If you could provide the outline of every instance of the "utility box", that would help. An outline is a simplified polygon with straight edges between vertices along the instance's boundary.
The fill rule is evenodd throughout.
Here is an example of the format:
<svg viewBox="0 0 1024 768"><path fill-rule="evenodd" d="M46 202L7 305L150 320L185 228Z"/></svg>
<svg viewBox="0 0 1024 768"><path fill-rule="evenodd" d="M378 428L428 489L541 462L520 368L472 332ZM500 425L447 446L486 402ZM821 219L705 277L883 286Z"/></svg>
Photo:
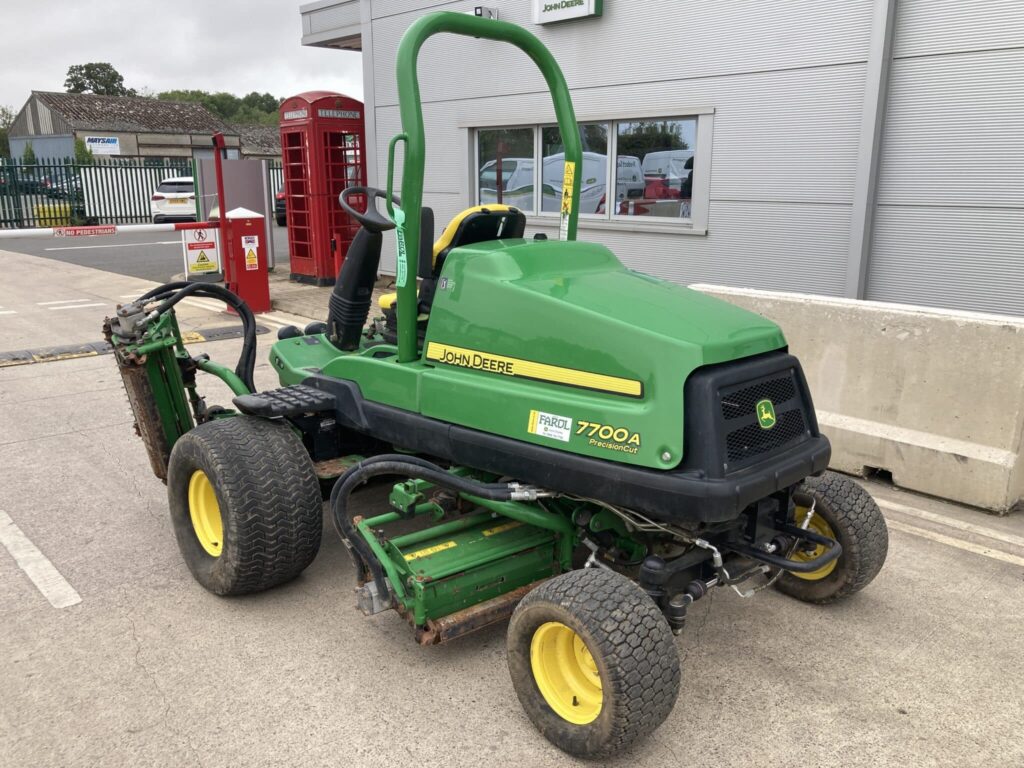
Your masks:
<svg viewBox="0 0 1024 768"><path fill-rule="evenodd" d="M337 93L322 91L311 91L285 99L280 108L280 130L291 279L323 286L333 285L359 226L339 205L338 197L346 187L366 185L364 103Z"/></svg>
<svg viewBox="0 0 1024 768"><path fill-rule="evenodd" d="M228 212L221 224L221 240L224 245L224 274L226 287L245 301L254 313L270 312L272 307L269 290L269 282L265 220L261 214L242 208L237 208Z"/></svg>

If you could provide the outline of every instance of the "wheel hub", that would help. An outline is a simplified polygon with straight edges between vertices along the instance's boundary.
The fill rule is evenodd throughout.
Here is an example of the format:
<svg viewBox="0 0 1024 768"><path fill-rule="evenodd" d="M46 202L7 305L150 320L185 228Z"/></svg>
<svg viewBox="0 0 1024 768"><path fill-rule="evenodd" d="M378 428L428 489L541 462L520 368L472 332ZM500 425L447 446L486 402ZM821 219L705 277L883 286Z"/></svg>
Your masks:
<svg viewBox="0 0 1024 768"><path fill-rule="evenodd" d="M794 577L809 581L817 581L825 578L833 572L839 559L831 561L817 570L805 573L791 572ZM807 527L811 531L832 539L836 539L836 535L829 524L817 511L810 521ZM798 549L789 559L800 562L806 562L825 554L825 545L819 545L811 550ZM797 506L795 512L795 522L796 526L802 526L809 512L807 507Z"/></svg>
<svg viewBox="0 0 1024 768"><path fill-rule="evenodd" d="M220 557L223 545L223 525L219 506L213 486L205 472L197 469L192 475L189 482L188 495L190 516L194 532L203 549L212 557Z"/></svg>
<svg viewBox="0 0 1024 768"><path fill-rule="evenodd" d="M559 622L547 622L537 629L531 642L531 665L535 681L540 692L553 711L568 722L578 725L584 725L596 719L601 711L603 699L602 684L597 664L583 639L569 627Z"/></svg>

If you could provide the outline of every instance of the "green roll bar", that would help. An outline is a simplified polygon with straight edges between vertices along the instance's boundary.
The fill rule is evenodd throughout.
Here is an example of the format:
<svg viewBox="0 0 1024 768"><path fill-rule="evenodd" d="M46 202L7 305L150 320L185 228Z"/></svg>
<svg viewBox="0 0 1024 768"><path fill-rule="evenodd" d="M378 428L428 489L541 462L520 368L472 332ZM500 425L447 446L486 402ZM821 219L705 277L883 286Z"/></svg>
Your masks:
<svg viewBox="0 0 1024 768"><path fill-rule="evenodd" d="M434 34L449 33L511 43L528 55L541 71L550 91L563 142L566 163L573 163L576 172L571 184L571 201L567 214L566 239L576 239L579 206L582 147L570 94L561 69L550 52L532 33L514 24L454 12L435 12L420 18L406 30L398 49L396 71L403 133L392 141L389 151L388 189L392 188L394 148L399 138L405 142L401 195L404 220L395 231L399 239L398 256L397 305L399 362L411 362L419 359L417 344L417 294L414 265L408 263L410 251L415 259L419 252L425 159L425 138L417 69L418 53L424 42ZM389 198L388 209L394 214Z"/></svg>

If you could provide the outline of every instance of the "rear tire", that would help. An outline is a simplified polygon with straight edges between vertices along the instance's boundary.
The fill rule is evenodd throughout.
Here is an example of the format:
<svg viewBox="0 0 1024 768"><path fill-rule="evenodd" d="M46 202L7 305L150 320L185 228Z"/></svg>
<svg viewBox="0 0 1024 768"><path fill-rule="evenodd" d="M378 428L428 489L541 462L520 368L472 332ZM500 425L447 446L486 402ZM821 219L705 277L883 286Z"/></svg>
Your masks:
<svg viewBox="0 0 1024 768"><path fill-rule="evenodd" d="M508 628L508 662L513 685L528 717L549 741L566 752L581 757L609 757L656 730L672 710L680 688L680 663L673 635L659 608L636 584L618 573L598 568L573 571L550 580L528 594L518 605Z"/></svg>
<svg viewBox="0 0 1024 768"><path fill-rule="evenodd" d="M789 572L782 573L775 585L779 591L802 601L821 604L829 603L848 597L864 588L874 579L885 562L888 548L888 532L884 517L872 497L858 484L849 478L832 472L827 472L817 478L807 478L799 489L813 498L816 504L812 525L816 517L823 522L842 547L842 553L831 570L827 567L816 574L805 574L801 577Z"/></svg>
<svg viewBox="0 0 1024 768"><path fill-rule="evenodd" d="M319 549L322 531L322 498L313 466L303 445L288 426L255 417L239 416L216 419L198 426L177 441L171 453L168 472L168 492L170 512L179 548L190 571L201 585L218 595L237 595L262 591L293 579L313 561Z"/></svg>
<svg viewBox="0 0 1024 768"><path fill-rule="evenodd" d="M279 227L283 227L286 226L286 217L284 216L277 216L276 218L276 222Z"/></svg>

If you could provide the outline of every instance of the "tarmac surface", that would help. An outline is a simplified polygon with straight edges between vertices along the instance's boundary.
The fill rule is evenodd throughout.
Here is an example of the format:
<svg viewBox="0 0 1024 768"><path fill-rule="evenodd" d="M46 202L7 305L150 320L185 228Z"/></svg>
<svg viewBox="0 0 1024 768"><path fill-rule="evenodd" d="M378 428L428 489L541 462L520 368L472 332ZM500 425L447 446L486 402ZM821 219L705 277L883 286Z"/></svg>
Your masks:
<svg viewBox="0 0 1024 768"><path fill-rule="evenodd" d="M185 271L180 232L150 232L69 238L16 238L0 240L0 249L113 272L159 282L166 282L172 275ZM287 229L276 225L272 227L275 248L276 270L287 275L288 269L288 252Z"/></svg>
<svg viewBox="0 0 1024 768"><path fill-rule="evenodd" d="M220 599L195 584L179 556L167 512L165 487L152 475L112 357L98 356L0 368L0 648L0 766L561 766L578 764L543 740L523 713L508 679L503 625L443 646L420 649L402 619L390 612L367 620L354 607L352 565L328 523L319 557L297 581L247 598ZM830 608L804 605L769 589L748 600L721 588L695 606L679 642L684 684L676 708L654 735L608 766L1024 766L1024 678L1020 639L1024 634L1024 517L1001 518L869 483L887 518L891 535L889 559L876 581L856 597ZM152 286L145 279L0 250L0 351L99 340L101 319L119 302ZM182 307L185 329L220 327L236 322L201 300ZM196 345L215 360L233 363L241 342L232 339ZM259 387L277 384L266 358L271 338L262 336L256 377ZM355 496L358 515L380 509L385 493L374 487ZM213 402L229 402L227 390L207 377L203 385ZM300 320L277 312L258 318L269 329Z"/></svg>

